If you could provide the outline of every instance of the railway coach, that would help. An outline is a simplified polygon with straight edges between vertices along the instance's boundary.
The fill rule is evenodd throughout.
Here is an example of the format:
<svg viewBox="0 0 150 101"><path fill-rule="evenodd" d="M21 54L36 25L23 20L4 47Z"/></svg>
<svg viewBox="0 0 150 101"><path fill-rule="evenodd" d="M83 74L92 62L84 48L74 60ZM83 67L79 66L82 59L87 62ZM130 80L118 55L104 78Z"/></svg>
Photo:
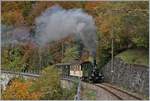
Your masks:
<svg viewBox="0 0 150 101"><path fill-rule="evenodd" d="M104 80L104 76L100 73L98 69L96 69L96 67L91 63L93 62L88 61L84 62L74 61L75 62L67 63L62 63L56 64L56 68L57 67L59 71L63 78L64 77L71 77L80 78L84 81L89 82L102 82Z"/></svg>

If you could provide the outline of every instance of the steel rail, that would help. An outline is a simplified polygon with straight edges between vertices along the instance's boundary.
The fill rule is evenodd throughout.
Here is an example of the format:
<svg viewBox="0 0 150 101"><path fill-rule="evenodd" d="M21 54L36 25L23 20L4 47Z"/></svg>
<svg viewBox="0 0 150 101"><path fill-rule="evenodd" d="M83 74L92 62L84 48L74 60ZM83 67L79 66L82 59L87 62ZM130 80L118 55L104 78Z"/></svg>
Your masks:
<svg viewBox="0 0 150 101"><path fill-rule="evenodd" d="M96 84L95 86L99 87L105 90L114 96L119 100L123 100L123 98L119 96L110 90L100 85L98 85Z"/></svg>
<svg viewBox="0 0 150 101"><path fill-rule="evenodd" d="M143 99L139 97L125 91L118 88L117 88L105 83L102 83L104 84L100 84L108 87L109 87L116 90L124 93L138 100L143 100Z"/></svg>

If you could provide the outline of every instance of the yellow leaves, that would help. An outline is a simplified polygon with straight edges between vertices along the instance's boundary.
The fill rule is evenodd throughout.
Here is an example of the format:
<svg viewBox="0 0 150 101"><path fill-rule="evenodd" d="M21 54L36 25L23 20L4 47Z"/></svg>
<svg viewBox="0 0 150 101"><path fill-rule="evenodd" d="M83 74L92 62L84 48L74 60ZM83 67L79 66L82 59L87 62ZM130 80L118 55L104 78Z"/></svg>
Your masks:
<svg viewBox="0 0 150 101"><path fill-rule="evenodd" d="M32 93L27 97L31 100L39 100L39 97L42 96L41 92L34 92Z"/></svg>
<svg viewBox="0 0 150 101"><path fill-rule="evenodd" d="M7 100L18 100L33 99L39 99L41 95L40 92L29 92L29 87L30 87L32 83L30 82L23 82L16 80L15 81L14 80L10 86L7 86L9 87L5 90L7 91L4 91L2 95L2 99Z"/></svg>
<svg viewBox="0 0 150 101"><path fill-rule="evenodd" d="M52 66L48 66L50 67L45 68L42 72L40 77L34 82L35 86L35 91L40 91L40 93L36 92L36 94L41 96L42 99L57 99L56 97L60 98L59 97L58 95L60 94L61 88L60 84L60 80L57 69L55 68L57 67ZM33 92L33 96L35 95Z"/></svg>
<svg viewBox="0 0 150 101"><path fill-rule="evenodd" d="M101 32L106 33L110 32L110 26L105 22L101 25L100 30Z"/></svg>

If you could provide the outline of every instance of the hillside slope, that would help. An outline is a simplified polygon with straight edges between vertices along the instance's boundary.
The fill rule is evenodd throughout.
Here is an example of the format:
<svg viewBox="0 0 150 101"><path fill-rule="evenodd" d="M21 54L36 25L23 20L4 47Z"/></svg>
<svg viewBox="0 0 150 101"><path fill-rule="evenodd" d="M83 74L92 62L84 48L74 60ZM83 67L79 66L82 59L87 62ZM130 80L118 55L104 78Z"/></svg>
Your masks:
<svg viewBox="0 0 150 101"><path fill-rule="evenodd" d="M129 49L117 55L116 57L119 57L126 62L130 64L137 64L144 65L148 66L149 64L149 54L146 50L142 49Z"/></svg>

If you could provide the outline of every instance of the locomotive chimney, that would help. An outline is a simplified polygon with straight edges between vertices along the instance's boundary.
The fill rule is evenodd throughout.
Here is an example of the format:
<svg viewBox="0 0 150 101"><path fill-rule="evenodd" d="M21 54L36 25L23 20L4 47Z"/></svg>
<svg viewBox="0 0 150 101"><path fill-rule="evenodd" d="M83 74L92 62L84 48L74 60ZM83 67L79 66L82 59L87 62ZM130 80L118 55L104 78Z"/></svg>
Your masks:
<svg viewBox="0 0 150 101"><path fill-rule="evenodd" d="M96 62L96 52L94 52L92 53L93 59L93 65L95 69L97 65Z"/></svg>
<svg viewBox="0 0 150 101"><path fill-rule="evenodd" d="M96 57L94 55L93 60L93 64L96 69Z"/></svg>

